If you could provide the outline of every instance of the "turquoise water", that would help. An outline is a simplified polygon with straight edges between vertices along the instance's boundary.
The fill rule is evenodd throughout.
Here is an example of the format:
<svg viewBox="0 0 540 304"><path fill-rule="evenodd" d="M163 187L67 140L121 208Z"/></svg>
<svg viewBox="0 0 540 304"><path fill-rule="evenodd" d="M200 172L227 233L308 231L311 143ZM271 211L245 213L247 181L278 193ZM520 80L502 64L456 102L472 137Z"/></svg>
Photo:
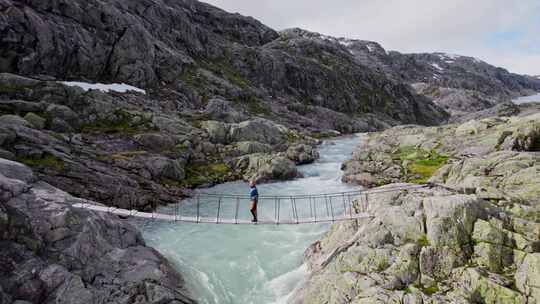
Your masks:
<svg viewBox="0 0 540 304"><path fill-rule="evenodd" d="M328 224L282 225L226 225L171 223L154 221L138 221L145 240L175 264L184 276L189 288L200 303L215 304L219 303L234 304L254 303L258 304L271 303L285 303L295 288L301 284L307 271L302 264L302 257L305 250L310 244L321 237L328 228ZM341 163L350 157L359 140L358 136L328 140L320 146L321 158L313 164L298 167L305 177L290 181L258 185L260 196L331 193L355 190L358 188L341 183ZM235 182L219 185L202 191L207 192L239 194L247 195L249 189L246 183ZM247 206L242 207L240 217L249 218ZM201 213L212 212L215 205L206 209L202 201ZM189 211L194 212L193 204L188 204ZM267 213L263 206L261 210L263 216ZM298 211L306 213L307 209Z"/></svg>

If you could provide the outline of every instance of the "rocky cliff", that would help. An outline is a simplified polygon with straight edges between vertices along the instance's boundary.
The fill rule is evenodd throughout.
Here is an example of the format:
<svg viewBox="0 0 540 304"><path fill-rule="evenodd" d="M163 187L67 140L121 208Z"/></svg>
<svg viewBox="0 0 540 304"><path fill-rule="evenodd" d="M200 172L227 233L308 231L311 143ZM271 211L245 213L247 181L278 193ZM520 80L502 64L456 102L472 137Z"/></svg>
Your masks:
<svg viewBox="0 0 540 304"><path fill-rule="evenodd" d="M163 256L153 249L146 247L141 235L134 227L115 216L94 213L70 207L75 203L84 201L37 179L29 168L21 164L0 158L0 303L170 303L195 303L185 289L182 277Z"/></svg>
<svg viewBox="0 0 540 304"><path fill-rule="evenodd" d="M303 117L301 123L307 127L320 128L319 120L332 129L349 132L365 129L368 125L355 122L350 118L364 114L373 113L381 120L396 123L410 123L435 124L445 119L445 113L425 99L418 96L406 85L390 81L385 76L355 62L348 52L334 45L323 44L298 36L280 34L251 18L229 13L197 1L98 1L57 1L51 2L6 0L0 3L3 12L0 22L1 42L0 53L2 58L0 71L42 78L70 79L109 82L124 82L147 88L154 88L159 97L173 100L179 108L200 109L213 97L220 96L255 114L280 114L274 118L298 123L298 116ZM334 116L343 116L348 124L338 124ZM325 109L335 114L328 116Z"/></svg>
<svg viewBox="0 0 540 304"><path fill-rule="evenodd" d="M307 250L305 255L310 274L304 287L298 291L292 302L297 303L540 303L540 156L540 113L512 117L496 117L469 121L465 123L432 128L403 126L368 135L351 160L345 164L344 180L382 189L404 183L429 183L433 185L420 190L368 194L368 204L372 219L334 225L323 239L315 243Z"/></svg>
<svg viewBox="0 0 540 304"><path fill-rule="evenodd" d="M356 62L384 75L392 80L413 85L417 93L427 97L446 110L455 115L487 109L501 102L509 101L513 97L532 94L540 91L540 82L537 77L515 74L472 57L442 53L432 53L404 54L399 52L386 50L377 42L331 37L299 29L292 29L284 32L294 33L303 37L331 44L339 45L345 50L350 53Z"/></svg>
<svg viewBox="0 0 540 304"><path fill-rule="evenodd" d="M3 157L20 161L34 168L42 179L72 194L108 204L148 209L174 200L188 188L243 178L263 181L294 178L299 175L293 165L312 161L317 157L311 148L318 142L313 138L338 134L381 129L401 123L437 124L447 119L447 113L408 86L357 62L352 54L339 44L312 39L293 31L279 33L251 18L229 13L197 1L48 1L22 1L2 0L0 4L0 73L0 97L0 152ZM146 93L87 91L61 84L65 80L112 82L124 82L146 89Z"/></svg>

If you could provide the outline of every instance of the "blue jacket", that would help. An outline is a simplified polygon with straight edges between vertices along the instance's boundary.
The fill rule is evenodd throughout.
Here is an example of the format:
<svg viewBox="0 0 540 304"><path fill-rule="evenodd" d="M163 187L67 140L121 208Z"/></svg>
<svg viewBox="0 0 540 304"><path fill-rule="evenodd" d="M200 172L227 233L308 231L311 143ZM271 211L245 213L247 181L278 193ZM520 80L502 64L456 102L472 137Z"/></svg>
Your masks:
<svg viewBox="0 0 540 304"><path fill-rule="evenodd" d="M258 200L258 191L256 187L252 187L254 188L251 188L250 193L250 199L256 201Z"/></svg>

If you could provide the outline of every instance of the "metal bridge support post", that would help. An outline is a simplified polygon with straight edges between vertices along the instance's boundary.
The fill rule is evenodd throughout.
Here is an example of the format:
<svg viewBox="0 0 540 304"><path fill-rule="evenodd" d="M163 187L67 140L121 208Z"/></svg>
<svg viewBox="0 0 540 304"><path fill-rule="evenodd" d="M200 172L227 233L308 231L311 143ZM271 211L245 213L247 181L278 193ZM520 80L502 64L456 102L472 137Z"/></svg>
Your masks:
<svg viewBox="0 0 540 304"><path fill-rule="evenodd" d="M221 205L221 201L222 197L220 196L218 199L218 206L216 219L216 223L219 224L220 213Z"/></svg>
<svg viewBox="0 0 540 304"><path fill-rule="evenodd" d="M314 217L313 211L312 200L311 196L308 197L310 209L310 218L313 219Z"/></svg>
<svg viewBox="0 0 540 304"><path fill-rule="evenodd" d="M314 222L317 222L317 200L315 196L313 199L314 218Z"/></svg>
<svg viewBox="0 0 540 304"><path fill-rule="evenodd" d="M326 209L327 217L330 217L330 213L329 209L327 196L326 195L324 196Z"/></svg>
<svg viewBox="0 0 540 304"><path fill-rule="evenodd" d="M199 223L200 221L200 195L197 195L197 202L196 200L197 205L196 208L197 206L197 211L196 222Z"/></svg>
<svg viewBox="0 0 540 304"><path fill-rule="evenodd" d="M279 225L280 221L279 223L280 219L280 207L281 201L279 197L277 200L277 219L276 224L278 224Z"/></svg>
<svg viewBox="0 0 540 304"><path fill-rule="evenodd" d="M343 218L345 218L347 213L347 209L345 201L345 196L346 195L342 194L343 211Z"/></svg>
<svg viewBox="0 0 540 304"><path fill-rule="evenodd" d="M354 218L353 217L353 205L351 200L351 196L349 195L347 195L348 200L349 210L350 219Z"/></svg>
<svg viewBox="0 0 540 304"><path fill-rule="evenodd" d="M336 221L335 220L334 215L334 211L333 206L332 197L329 197L329 201L331 213L332 222Z"/></svg>
<svg viewBox="0 0 540 304"><path fill-rule="evenodd" d="M299 222L297 210L296 206L296 202L295 198L291 197L290 199L291 199L293 214L293 219L294 219L296 224L300 223Z"/></svg>
<svg viewBox="0 0 540 304"><path fill-rule="evenodd" d="M235 215L235 224L238 224L238 220L239 206L239 202L240 204L239 200L240 200L238 196L236 199Z"/></svg>
<svg viewBox="0 0 540 304"><path fill-rule="evenodd" d="M176 202L174 206L174 210L175 212L174 217L174 221L177 222L178 218L178 214L179 202Z"/></svg>
<svg viewBox="0 0 540 304"><path fill-rule="evenodd" d="M363 204L362 209L363 209L362 212L367 212L368 207L369 203L368 197L368 193L366 191L365 196L365 204Z"/></svg>

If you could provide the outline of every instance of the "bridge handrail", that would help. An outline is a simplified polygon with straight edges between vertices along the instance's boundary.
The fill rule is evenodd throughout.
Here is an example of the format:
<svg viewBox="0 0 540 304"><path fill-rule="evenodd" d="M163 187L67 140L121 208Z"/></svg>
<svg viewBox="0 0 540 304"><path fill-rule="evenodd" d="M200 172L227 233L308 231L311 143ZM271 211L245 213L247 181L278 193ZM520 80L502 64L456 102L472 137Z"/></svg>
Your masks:
<svg viewBox="0 0 540 304"><path fill-rule="evenodd" d="M346 196L353 196L363 194L386 193L391 192L395 192L398 190L402 190L417 189L426 187L429 184L417 184L419 185L399 186L395 186L387 187L379 189L372 189L349 191L344 192L324 193L309 195L304 194L302 195L273 195L269 196L259 195L259 199L292 199L313 198L336 197L345 195ZM227 194L219 193L197 192L193 197L212 197L231 198L248 199L251 197L249 195L241 194Z"/></svg>

